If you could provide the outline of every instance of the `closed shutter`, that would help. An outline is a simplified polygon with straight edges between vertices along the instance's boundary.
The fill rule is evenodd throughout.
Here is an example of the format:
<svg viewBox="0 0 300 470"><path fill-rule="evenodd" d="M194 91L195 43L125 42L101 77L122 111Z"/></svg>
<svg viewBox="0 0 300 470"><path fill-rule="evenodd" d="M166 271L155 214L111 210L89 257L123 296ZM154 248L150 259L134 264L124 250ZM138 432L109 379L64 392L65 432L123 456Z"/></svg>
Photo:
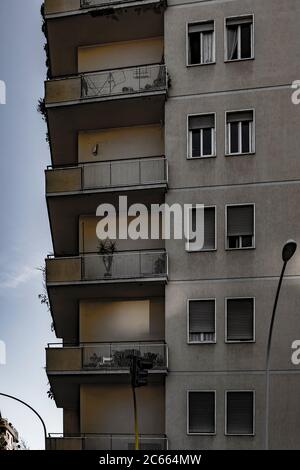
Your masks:
<svg viewBox="0 0 300 470"><path fill-rule="evenodd" d="M215 208L205 208L204 211L204 249L215 249Z"/></svg>
<svg viewBox="0 0 300 470"><path fill-rule="evenodd" d="M227 299L227 341L252 341L254 338L254 303L252 298L247 299Z"/></svg>
<svg viewBox="0 0 300 470"><path fill-rule="evenodd" d="M215 392L189 392L189 407L188 412L189 424L188 429L189 433L209 433L211 434L215 432Z"/></svg>
<svg viewBox="0 0 300 470"><path fill-rule="evenodd" d="M253 421L254 413L254 396L253 392L227 392L227 428L226 430L227 434L233 434L246 435L254 433L254 425Z"/></svg>
<svg viewBox="0 0 300 470"><path fill-rule="evenodd" d="M203 249L215 249L216 240L215 239L215 207L204 207L204 240ZM192 208L192 230L196 233L196 208Z"/></svg>
<svg viewBox="0 0 300 470"><path fill-rule="evenodd" d="M190 333L215 333L215 300L189 300L189 329Z"/></svg>
<svg viewBox="0 0 300 470"><path fill-rule="evenodd" d="M246 205L242 206L229 206L227 209L227 236L244 236L242 235L251 236L254 234L254 209L253 205Z"/></svg>
<svg viewBox="0 0 300 470"><path fill-rule="evenodd" d="M190 116L189 119L189 130L196 130L208 128L214 128L215 126L215 115L213 114L205 114L207 115Z"/></svg>
<svg viewBox="0 0 300 470"><path fill-rule="evenodd" d="M210 21L211 22L202 22L188 25L188 30L189 34L194 33L209 32L213 32L214 30L214 22Z"/></svg>
<svg viewBox="0 0 300 470"><path fill-rule="evenodd" d="M231 112L227 113L227 123L236 122L245 122L245 121L249 122L253 121L253 111L241 111L237 112Z"/></svg>

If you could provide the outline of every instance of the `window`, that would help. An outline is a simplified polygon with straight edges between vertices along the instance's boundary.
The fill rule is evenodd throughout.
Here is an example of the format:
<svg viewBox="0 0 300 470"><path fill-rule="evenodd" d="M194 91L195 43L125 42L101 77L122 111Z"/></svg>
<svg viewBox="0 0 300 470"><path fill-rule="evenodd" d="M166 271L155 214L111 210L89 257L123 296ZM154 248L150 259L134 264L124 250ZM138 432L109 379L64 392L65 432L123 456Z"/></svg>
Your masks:
<svg viewBox="0 0 300 470"><path fill-rule="evenodd" d="M188 242L186 246L187 251L210 251L216 249L216 208L208 206L204 208L204 241L203 246L199 248L197 243L191 239ZM196 225L197 221L196 214L197 209L193 208L189 214L191 217L191 230L195 233L197 228Z"/></svg>
<svg viewBox="0 0 300 470"><path fill-rule="evenodd" d="M216 329L215 325L216 319L216 314L215 310L216 308L215 299L203 299L199 300L188 300L188 344L215 343L215 333Z"/></svg>
<svg viewBox="0 0 300 470"><path fill-rule="evenodd" d="M230 112L226 112L226 121L227 129L226 136L227 142L226 147L226 155L234 155L254 153L254 113L252 109L248 111Z"/></svg>
<svg viewBox="0 0 300 470"><path fill-rule="evenodd" d="M215 391L188 391L188 434L215 434Z"/></svg>
<svg viewBox="0 0 300 470"><path fill-rule="evenodd" d="M254 207L253 203L248 205L233 205L227 206L227 240L226 249L233 249L254 248Z"/></svg>
<svg viewBox="0 0 300 470"><path fill-rule="evenodd" d="M213 63L215 62L215 50L214 27L214 21L209 21L207 22L194 23L188 25L188 65L203 65Z"/></svg>
<svg viewBox="0 0 300 470"><path fill-rule="evenodd" d="M254 435L254 391L226 391L226 435Z"/></svg>
<svg viewBox="0 0 300 470"><path fill-rule="evenodd" d="M253 15L236 18L226 18L226 60L229 61L241 60L250 59L254 57L253 24Z"/></svg>
<svg viewBox="0 0 300 470"><path fill-rule="evenodd" d="M201 114L203 115L191 116L188 117L189 136L189 149L188 154L189 158L210 157L215 155L215 114Z"/></svg>
<svg viewBox="0 0 300 470"><path fill-rule="evenodd" d="M230 299L226 299L226 342L252 342L255 340L254 311L254 298L232 298Z"/></svg>

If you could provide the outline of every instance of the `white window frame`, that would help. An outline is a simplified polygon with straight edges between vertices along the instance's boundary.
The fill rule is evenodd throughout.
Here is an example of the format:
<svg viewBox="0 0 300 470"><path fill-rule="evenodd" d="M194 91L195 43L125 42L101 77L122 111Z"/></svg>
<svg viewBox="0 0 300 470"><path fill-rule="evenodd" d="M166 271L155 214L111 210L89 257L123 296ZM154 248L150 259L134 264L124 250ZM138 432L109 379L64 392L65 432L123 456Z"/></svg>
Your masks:
<svg viewBox="0 0 300 470"><path fill-rule="evenodd" d="M251 109L247 109L233 110L225 111L225 155L228 156L254 155L256 152L255 148L256 146L256 133L255 131L256 127L255 110L254 108ZM236 121L240 123L239 124L239 148L238 152L234 152L234 153L230 151L231 144L230 129L231 123L227 123L227 118L228 114L237 113L242 113L245 112L252 112L253 116L252 125L250 122L249 130L250 136L249 134L250 147L251 147L249 152L242 152L242 126L241 121Z"/></svg>
<svg viewBox="0 0 300 470"><path fill-rule="evenodd" d="M216 21L214 20L199 20L201 21L196 21L186 22L186 67L195 67L202 66L211 65L216 63ZM213 23L213 61L211 62L192 64L189 63L189 26L191 25L200 24L204 24L206 23ZM201 37L201 53L202 51L203 45L202 36ZM201 35L204 33L200 33Z"/></svg>
<svg viewBox="0 0 300 470"><path fill-rule="evenodd" d="M256 301L255 297L246 296L244 297L225 297L225 343L230 344L238 344L251 343L255 343L256 341ZM228 300L242 300L245 299L251 299L253 302L253 339L244 341L238 340L228 340L227 322L228 304Z"/></svg>
<svg viewBox="0 0 300 470"><path fill-rule="evenodd" d="M189 247L184 250L189 253L193 253L212 252L217 251L217 206L215 205L204 205L204 213L206 208L214 208L215 212L215 247L213 248L204 248L200 250L191 248L189 243L191 242L187 241L186 246ZM187 221L188 227L190 227L190 219L191 215L190 214L193 209L197 209L195 207L191 208L191 206L188 210ZM205 223L204 225L204 234L205 232Z"/></svg>
<svg viewBox="0 0 300 470"><path fill-rule="evenodd" d="M251 250L256 248L256 207L255 203L235 203L231 204L226 204L225 207L225 250L229 251L246 250ZM250 247L242 247L241 244L242 236L239 236L240 241L239 242L240 246L236 248L229 248L228 243L228 224L227 226L228 220L228 207L233 207L236 206L253 206L253 245Z"/></svg>
<svg viewBox="0 0 300 470"><path fill-rule="evenodd" d="M187 390L187 408L186 412L187 416L187 435L191 436L196 435L200 435L204 436L205 435L209 436L216 435L217 427L216 415L217 403L216 390L194 390L191 389ZM214 432L212 433L190 432L189 429L189 394L194 392L199 393L214 393Z"/></svg>
<svg viewBox="0 0 300 470"><path fill-rule="evenodd" d="M190 345L199 345L216 344L217 342L217 322L216 317L217 305L216 298L188 298L187 301L187 344ZM214 325L215 327L215 335L214 333L215 338L214 341L202 341L204 342L196 341L190 341L189 336L189 328L190 302L192 302L193 301L214 301L215 309L214 315L215 319Z"/></svg>
<svg viewBox="0 0 300 470"><path fill-rule="evenodd" d="M235 390L225 390L225 436L241 436L241 437L245 436L245 437L249 436L254 437L256 432L256 426L255 428L256 420L256 392L255 390L251 390L243 389L239 390L233 389ZM227 428L227 397L228 393L242 393L244 392L249 393L250 391L253 395L253 433L247 434L242 434L238 433L232 434L233 433L228 433Z"/></svg>
<svg viewBox="0 0 300 470"><path fill-rule="evenodd" d="M215 158L217 154L216 149L216 145L217 123L217 117L216 112L206 112L204 113L196 113L188 114L187 117L187 159L189 160L193 160L211 158ZM208 115L213 115L214 117L214 127L212 130L212 154L210 155L202 155L203 151L203 137L201 139L201 154L200 156L192 157L192 152L191 133L189 127L189 121L191 117L206 116ZM201 135L203 136L203 130L202 131Z"/></svg>
<svg viewBox="0 0 300 470"><path fill-rule="evenodd" d="M255 16L253 12L249 14L237 15L224 18L224 62L226 63L246 61L253 60L255 59ZM251 32L251 57L247 58L240 58L241 54L241 29L238 24L238 59L228 59L228 47L227 24L227 20L236 19L236 20L245 18L247 17L252 17Z"/></svg>

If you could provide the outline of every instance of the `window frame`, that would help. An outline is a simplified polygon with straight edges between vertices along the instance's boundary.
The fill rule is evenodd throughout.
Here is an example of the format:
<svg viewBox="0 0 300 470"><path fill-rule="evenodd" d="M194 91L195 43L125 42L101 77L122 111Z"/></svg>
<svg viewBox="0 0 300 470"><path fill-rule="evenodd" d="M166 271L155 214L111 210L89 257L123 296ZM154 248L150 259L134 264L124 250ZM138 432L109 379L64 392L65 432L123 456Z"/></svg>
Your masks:
<svg viewBox="0 0 300 470"><path fill-rule="evenodd" d="M190 436L198 435L205 436L213 436L217 434L217 420L216 422L217 416L217 396L216 389L212 390L200 390L188 389L187 392L187 402L186 413L187 431L187 435ZM189 394L192 393L213 393L214 395L214 431L213 433L201 432L190 432L189 429Z"/></svg>
<svg viewBox="0 0 300 470"><path fill-rule="evenodd" d="M228 157L255 155L256 151L256 121L255 108L248 108L250 109L230 110L226 110L225 113L225 156ZM234 153L230 153L230 143L231 145L230 138L229 125L232 124L227 122L227 118L228 114L238 113L242 113L244 112L252 112L253 118L252 122L252 126L250 126L251 132L250 140L249 138L251 149L249 152L242 152L242 144L241 129L241 125L239 131L239 146L241 151ZM236 121L240 123L242 121Z"/></svg>
<svg viewBox="0 0 300 470"><path fill-rule="evenodd" d="M233 389L235 390L225 390L225 436L231 436L250 437L254 437L256 434L256 425L255 427L256 421L256 392L255 390L243 389L239 390ZM228 433L227 426L228 422L227 424L228 418L227 420L228 406L227 397L228 393L244 393L242 392L248 393L252 393L253 397L253 408L252 417L253 431L254 432L245 434L243 433Z"/></svg>
<svg viewBox="0 0 300 470"><path fill-rule="evenodd" d="M217 206L215 205L204 205L204 215L205 213L205 209L208 208L214 208L215 214L215 247L213 248L204 248L200 250L192 249L190 247L190 243L188 240L185 245L185 251L188 253L192 253L213 252L217 251ZM187 223L189 228L190 215L190 213L193 209L197 209L194 207L188 209ZM204 236L205 234L205 224L204 226Z"/></svg>
<svg viewBox="0 0 300 470"><path fill-rule="evenodd" d="M216 139L217 133L217 116L216 112L206 112L202 113L195 113L187 114L187 125L186 123L187 129L187 160L196 160L201 159L216 158L217 154L217 137ZM193 117L207 116L209 115L213 115L214 117L214 126L212 134L212 154L210 155L205 155L193 157L189 155L191 155L190 137L189 120Z"/></svg>
<svg viewBox="0 0 300 470"><path fill-rule="evenodd" d="M248 13L250 14L236 15L230 16L224 18L224 62L227 63L247 61L250 61L255 59L255 17L254 13ZM248 17L252 17L251 30L251 57L247 58L228 59L228 45L227 24L227 20L236 19L236 20L246 18ZM241 47L241 43L239 40L238 45L238 49L239 51ZM240 55L239 53L238 51L238 55Z"/></svg>
<svg viewBox="0 0 300 470"><path fill-rule="evenodd" d="M216 344L217 342L217 314L216 316L217 310L217 302L215 297L213 298L188 298L187 301L187 344L190 345L199 345ZM190 341L189 336L190 332L189 331L189 326L190 306L190 302L192 302L193 301L214 301L214 316L215 322L214 320L215 331L214 335L215 337L214 341L208 341L202 342L194 341Z"/></svg>
<svg viewBox="0 0 300 470"><path fill-rule="evenodd" d="M225 250L228 251L251 250L252 250L256 248L256 204L254 203L231 203L225 205ZM253 206L253 245L250 247L244 247L230 248L228 245L228 208L230 207L234 207L236 206Z"/></svg>
<svg viewBox="0 0 300 470"><path fill-rule="evenodd" d="M186 24L186 67L194 67L211 65L216 64L216 21L215 19L211 20L187 21ZM192 25L200 24L204 24L207 23L213 23L213 62L190 64L189 61L189 52L190 48L189 39L189 26ZM201 46L202 48L202 43Z"/></svg>
<svg viewBox="0 0 300 470"><path fill-rule="evenodd" d="M225 343L228 344L242 344L247 343L247 344L256 342L256 298L254 297L245 296L241 297L225 297ZM251 299L253 302L253 339L251 340L244 340L246 341L238 340L229 340L228 337L228 324L227 320L228 316L228 300L244 300L242 299L247 299L247 300Z"/></svg>

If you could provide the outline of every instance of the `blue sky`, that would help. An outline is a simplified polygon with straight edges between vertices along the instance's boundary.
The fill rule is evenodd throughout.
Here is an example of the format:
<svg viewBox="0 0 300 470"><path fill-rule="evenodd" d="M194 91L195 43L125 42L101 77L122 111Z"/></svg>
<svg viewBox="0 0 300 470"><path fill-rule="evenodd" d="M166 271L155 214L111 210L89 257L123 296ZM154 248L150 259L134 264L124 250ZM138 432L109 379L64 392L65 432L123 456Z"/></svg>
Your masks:
<svg viewBox="0 0 300 470"><path fill-rule="evenodd" d="M43 47L45 39L41 31L40 0L0 0L0 80L6 81L7 93L7 105L0 105L0 209L1 219L0 242L0 340L5 341L7 348L7 366L0 366L0 392L15 395L33 405L45 420L48 432L62 432L62 413L47 396L48 382L44 369L45 363L45 347L48 342L55 342L55 338L50 329L51 319L45 307L40 304L38 295L42 290L42 282L41 273L36 269L44 264L44 256L52 250L44 193L44 169L50 162L49 148L45 140L45 125L36 110L37 100L44 94L45 62ZM0 410L16 427L31 449L42 449L44 444L41 425L31 412L21 405L0 397Z"/></svg>

